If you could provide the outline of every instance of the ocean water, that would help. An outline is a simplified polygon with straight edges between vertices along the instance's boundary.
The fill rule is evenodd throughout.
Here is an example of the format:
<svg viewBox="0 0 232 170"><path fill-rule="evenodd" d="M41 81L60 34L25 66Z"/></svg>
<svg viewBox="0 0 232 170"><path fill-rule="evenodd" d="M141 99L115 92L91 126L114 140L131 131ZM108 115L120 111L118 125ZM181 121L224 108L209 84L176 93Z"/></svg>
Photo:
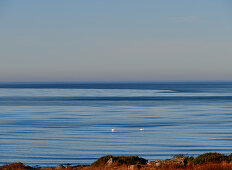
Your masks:
<svg viewBox="0 0 232 170"><path fill-rule="evenodd" d="M100 157L106 155L137 155L150 160L169 158L176 154L182 154L195 155L207 152L218 152L228 154L232 152L232 83L199 83L194 83L107 83L97 84L53 83L39 83L35 84L29 83L0 84L0 165L13 162L21 162L33 166L54 166L58 164L69 164L74 165L91 163ZM110 131L113 127L116 131L114 132ZM138 130L144 127L144 131Z"/></svg>

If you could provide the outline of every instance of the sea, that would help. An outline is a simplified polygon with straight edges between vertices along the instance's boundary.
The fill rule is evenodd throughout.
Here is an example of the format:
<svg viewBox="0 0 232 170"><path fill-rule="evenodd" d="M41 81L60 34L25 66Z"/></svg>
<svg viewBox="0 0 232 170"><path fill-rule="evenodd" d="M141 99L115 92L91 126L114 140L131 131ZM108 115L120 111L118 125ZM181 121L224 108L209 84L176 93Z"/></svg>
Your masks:
<svg viewBox="0 0 232 170"><path fill-rule="evenodd" d="M75 82L47 83L0 83L0 166L7 163L20 162L32 166L52 167L59 164L70 165L90 164L102 156L109 155L131 155L143 157L148 160L165 159L170 158L177 154L182 154L190 156L195 156L207 152L217 152L228 154L232 152L232 82L166 82L144 83L76 83Z"/></svg>

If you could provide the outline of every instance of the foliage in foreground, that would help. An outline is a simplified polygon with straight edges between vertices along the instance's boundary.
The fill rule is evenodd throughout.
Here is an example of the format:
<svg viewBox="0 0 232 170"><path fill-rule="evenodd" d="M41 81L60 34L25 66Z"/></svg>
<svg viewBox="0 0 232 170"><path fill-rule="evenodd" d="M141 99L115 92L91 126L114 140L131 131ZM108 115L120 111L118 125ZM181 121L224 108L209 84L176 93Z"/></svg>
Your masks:
<svg viewBox="0 0 232 170"><path fill-rule="evenodd" d="M76 166L63 167L49 168L35 168L25 165L20 162L9 164L4 165L0 167L0 170L52 170L57 169L64 170L96 170L100 169L104 170L113 169L122 169L129 170L133 169L138 170L140 169L145 170L175 170L179 169L188 170L230 170L232 169L232 154L228 155L221 154L216 152L212 153L205 153L196 157L192 157L186 156L182 154L176 155L171 159L164 160L160 160L158 164L147 164L147 160L143 158L136 156L115 156L109 155L101 157L90 166L89 165L83 166L80 165Z"/></svg>

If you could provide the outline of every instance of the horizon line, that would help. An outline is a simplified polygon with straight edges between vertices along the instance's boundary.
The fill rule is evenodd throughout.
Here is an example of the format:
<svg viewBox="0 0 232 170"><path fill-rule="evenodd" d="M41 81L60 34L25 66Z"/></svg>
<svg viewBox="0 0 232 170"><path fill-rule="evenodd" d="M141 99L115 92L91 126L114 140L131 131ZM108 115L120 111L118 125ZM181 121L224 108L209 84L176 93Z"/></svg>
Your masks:
<svg viewBox="0 0 232 170"><path fill-rule="evenodd" d="M0 81L0 84L35 84L39 83L44 84L55 84L53 83L62 84L87 84L85 83L92 84L118 84L129 83L127 84L134 83L142 83L140 84L146 83L150 84L155 83L232 83L232 80L197 80L164 80L158 81L159 80L155 81Z"/></svg>

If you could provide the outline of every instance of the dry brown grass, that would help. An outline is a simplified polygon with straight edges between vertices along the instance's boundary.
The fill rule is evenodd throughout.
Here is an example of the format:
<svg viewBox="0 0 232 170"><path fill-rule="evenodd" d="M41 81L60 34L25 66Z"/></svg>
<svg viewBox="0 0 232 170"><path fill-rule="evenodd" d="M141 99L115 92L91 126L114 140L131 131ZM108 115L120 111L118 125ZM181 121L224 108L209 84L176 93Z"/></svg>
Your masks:
<svg viewBox="0 0 232 170"><path fill-rule="evenodd" d="M173 165L165 166L161 167L147 166L142 167L141 169L146 170L232 170L232 163L222 162L220 163L208 163L195 165L191 164L193 165L187 165L186 167L182 166L178 166L180 167Z"/></svg>

